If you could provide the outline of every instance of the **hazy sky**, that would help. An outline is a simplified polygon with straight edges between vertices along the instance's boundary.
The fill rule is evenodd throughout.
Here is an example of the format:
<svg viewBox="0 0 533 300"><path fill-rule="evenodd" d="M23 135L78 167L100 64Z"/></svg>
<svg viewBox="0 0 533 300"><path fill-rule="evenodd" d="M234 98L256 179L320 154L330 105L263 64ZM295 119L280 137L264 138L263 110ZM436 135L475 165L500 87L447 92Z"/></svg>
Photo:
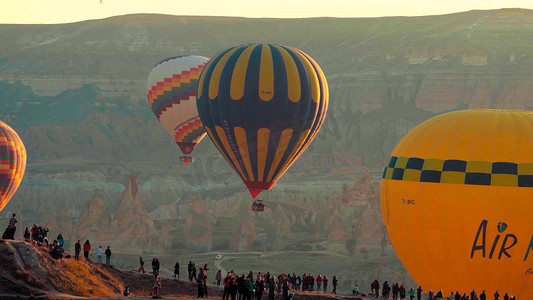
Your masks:
<svg viewBox="0 0 533 300"><path fill-rule="evenodd" d="M392 16L413 16L442 14L465 11L475 9L493 9L515 7L533 9L533 0L445 0L441 1L423 0L274 0L259 1L255 0L98 0L0 0L0 24L12 23L17 24L29 23L34 24L68 23L91 19L99 19L112 16L136 13L153 13L179 15L225 16L292 18L329 16L336 17L369 17Z"/></svg>

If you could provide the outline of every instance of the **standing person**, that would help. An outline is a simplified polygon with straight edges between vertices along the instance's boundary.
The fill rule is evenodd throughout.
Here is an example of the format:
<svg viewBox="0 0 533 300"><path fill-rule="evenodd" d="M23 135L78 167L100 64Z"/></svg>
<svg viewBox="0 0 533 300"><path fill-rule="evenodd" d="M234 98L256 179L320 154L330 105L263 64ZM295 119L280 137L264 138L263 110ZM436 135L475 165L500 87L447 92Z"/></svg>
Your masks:
<svg viewBox="0 0 533 300"><path fill-rule="evenodd" d="M85 259L88 259L89 257L89 253L91 249L91 245L89 241L90 240L86 240L85 244L84 242L84 248L83 246L84 251L84 255Z"/></svg>
<svg viewBox="0 0 533 300"><path fill-rule="evenodd" d="M97 257L98 263L102 263L103 249L101 245L97 248Z"/></svg>
<svg viewBox="0 0 533 300"><path fill-rule="evenodd" d="M274 300L275 292L276 287L275 284L274 278L267 278L268 282L267 281L267 286L269 293L269 300Z"/></svg>
<svg viewBox="0 0 533 300"><path fill-rule="evenodd" d="M398 283L397 282L392 285L392 292L393 300L397 300L398 299L399 287Z"/></svg>
<svg viewBox="0 0 533 300"><path fill-rule="evenodd" d="M151 262L154 277L157 277L158 273L157 275L157 267L156 258L153 258L152 263Z"/></svg>
<svg viewBox="0 0 533 300"><path fill-rule="evenodd" d="M403 285L402 283L399 288L399 296L401 300L404 300L406 296L406 290L404 286Z"/></svg>
<svg viewBox="0 0 533 300"><path fill-rule="evenodd" d="M8 227L8 234L6 238L7 239L12 239L13 241L16 230L18 222L15 212L9 222Z"/></svg>
<svg viewBox="0 0 533 300"><path fill-rule="evenodd" d="M410 288L409 292L410 300L413 300L415 296L415 290L412 288Z"/></svg>
<svg viewBox="0 0 533 300"><path fill-rule="evenodd" d="M378 280L377 279L374 281L375 285L375 289L376 297L379 297L380 291L380 284Z"/></svg>
<svg viewBox="0 0 533 300"><path fill-rule="evenodd" d="M300 275L297 275L296 277L295 284L295 288L298 292L299 291L301 286L302 281L302 277L301 279ZM327 276L326 277L327 279Z"/></svg>
<svg viewBox="0 0 533 300"><path fill-rule="evenodd" d="M229 300L230 294L230 290L233 279L231 277L230 272L228 272L226 277L224 278L223 282L224 288L223 293L222 300Z"/></svg>
<svg viewBox="0 0 533 300"><path fill-rule="evenodd" d="M500 296L499 291L498 293L498 289L494 294L494 300L499 300Z"/></svg>
<svg viewBox="0 0 533 300"><path fill-rule="evenodd" d="M251 300L253 299L255 292L255 283L253 278L249 279L248 277L247 282L247 288L246 299Z"/></svg>
<svg viewBox="0 0 533 300"><path fill-rule="evenodd" d="M139 257L140 269L139 267L138 272L142 272L144 275L145 271L144 266L145 263L142 257Z"/></svg>
<svg viewBox="0 0 533 300"><path fill-rule="evenodd" d="M204 294L207 299L208 296L208 288L207 290L208 277L207 270L204 268L203 272L204 282L203 281ZM206 263L204 267L207 267L207 265Z"/></svg>
<svg viewBox="0 0 533 300"><path fill-rule="evenodd" d="M78 260L79 260L79 258L81 250L81 242L79 239L75 245L75 259Z"/></svg>
<svg viewBox="0 0 533 300"><path fill-rule="evenodd" d="M37 232L38 228L36 224L33 224L33 225L30 230L31 236L32 241L36 241Z"/></svg>
<svg viewBox="0 0 533 300"><path fill-rule="evenodd" d="M230 294L231 300L236 300L237 298L237 292L238 286L236 281L238 277L238 275L234 274L233 269L230 273L232 278L230 286Z"/></svg>
<svg viewBox="0 0 533 300"><path fill-rule="evenodd" d="M338 282L336 275L334 275L332 281L333 286L333 290L332 293L335 294L336 294L336 289Z"/></svg>
<svg viewBox="0 0 533 300"><path fill-rule="evenodd" d="M199 269L199 273L197 277L197 281L198 287L197 285L198 293L198 298L203 298L204 296L204 289L203 284L204 286L203 268L201 266Z"/></svg>
<svg viewBox="0 0 533 300"><path fill-rule="evenodd" d="M318 293L319 292L322 290L322 286L323 278L321 274L319 274L316 279L317 289Z"/></svg>
<svg viewBox="0 0 533 300"><path fill-rule="evenodd" d="M486 295L485 290L483 290L479 297L480 299L481 300L486 300Z"/></svg>
<svg viewBox="0 0 533 300"><path fill-rule="evenodd" d="M159 273L160 267L160 263L157 257L155 260L156 264L155 268L156 267L157 276L158 274L159 276L160 271Z"/></svg>
<svg viewBox="0 0 533 300"><path fill-rule="evenodd" d="M324 275L323 280L323 289L324 293L327 293L327 289L329 280L327 275Z"/></svg>
<svg viewBox="0 0 533 300"><path fill-rule="evenodd" d="M107 246L107 249L105 250L106 260L106 265L110 266L111 261L111 257L112 253L110 249L110 246Z"/></svg>
<svg viewBox="0 0 533 300"><path fill-rule="evenodd" d="M220 285L222 279L221 270L219 269L216 274L215 277L216 282L217 286L221 286Z"/></svg>
<svg viewBox="0 0 533 300"><path fill-rule="evenodd" d="M314 275L311 274L308 276L309 284L310 291L314 291L315 278Z"/></svg>
<svg viewBox="0 0 533 300"><path fill-rule="evenodd" d="M180 270L179 272L180 266L178 260L175 264L174 269L174 276L176 279L176 275L178 279L180 276Z"/></svg>
<svg viewBox="0 0 533 300"><path fill-rule="evenodd" d="M283 281L282 290L282 299L285 300L289 300L289 292L290 288L287 281L285 280Z"/></svg>
<svg viewBox="0 0 533 300"><path fill-rule="evenodd" d="M242 275L237 278L238 300L246 300L245 295L246 295L247 285L246 278L244 274L240 274Z"/></svg>
<svg viewBox="0 0 533 300"><path fill-rule="evenodd" d="M389 294L391 289L390 284L389 286L388 281L385 281L382 288L382 295L383 297L388 299L389 298Z"/></svg>
<svg viewBox="0 0 533 300"><path fill-rule="evenodd" d="M188 265L187 269L188 267L188 271L189 279L192 283L192 269L193 265L192 261L189 261Z"/></svg>
<svg viewBox="0 0 533 300"><path fill-rule="evenodd" d="M197 280L197 270L194 264L193 263L192 272L192 277L196 282Z"/></svg>
<svg viewBox="0 0 533 300"><path fill-rule="evenodd" d="M263 282L262 278L256 280L255 288L255 292L256 300L262 300L263 293L265 289L264 281Z"/></svg>
<svg viewBox="0 0 533 300"><path fill-rule="evenodd" d="M423 290L420 285L417 289L417 300L421 300L421 297Z"/></svg>
<svg viewBox="0 0 533 300"><path fill-rule="evenodd" d="M470 292L471 300L478 300L478 297L476 292L474 291L476 290L472 290L471 294Z"/></svg>

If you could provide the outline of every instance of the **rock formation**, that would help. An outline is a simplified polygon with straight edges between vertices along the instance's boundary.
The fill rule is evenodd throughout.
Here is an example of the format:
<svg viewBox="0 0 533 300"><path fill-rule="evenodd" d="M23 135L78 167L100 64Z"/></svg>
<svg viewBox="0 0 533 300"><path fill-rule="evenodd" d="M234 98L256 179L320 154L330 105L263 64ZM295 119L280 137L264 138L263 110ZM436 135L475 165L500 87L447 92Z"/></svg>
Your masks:
<svg viewBox="0 0 533 300"><path fill-rule="evenodd" d="M69 210L63 209L65 210L60 211L58 215L44 222L44 226L48 228L50 233L49 240L54 240L60 232L62 234L65 240L65 244L67 249L75 243L73 235L75 231L75 227L73 219Z"/></svg>
<svg viewBox="0 0 533 300"><path fill-rule="evenodd" d="M77 225L76 235L78 239L84 240L88 239L92 241L107 241L114 240L114 233L110 232L112 219L108 211L105 200L101 192L102 191L96 191L94 200L90 203L89 207L79 218Z"/></svg>
<svg viewBox="0 0 533 300"><path fill-rule="evenodd" d="M255 217L251 211L248 201L244 200L238 204L238 209L233 220L231 238L230 236L229 248L240 252L249 251L252 249L252 242L257 238Z"/></svg>
<svg viewBox="0 0 533 300"><path fill-rule="evenodd" d="M141 248L153 246L154 235L155 235L153 222L150 218L141 199L137 182L137 175L131 175L122 196L122 200L116 209L114 218L111 224L111 231L115 239L120 240L123 244L134 246Z"/></svg>
<svg viewBox="0 0 533 300"><path fill-rule="evenodd" d="M191 206L183 228L183 238L187 245L196 249L203 251L211 251L213 242L213 227L214 219L208 210L204 202L200 199L196 199Z"/></svg>

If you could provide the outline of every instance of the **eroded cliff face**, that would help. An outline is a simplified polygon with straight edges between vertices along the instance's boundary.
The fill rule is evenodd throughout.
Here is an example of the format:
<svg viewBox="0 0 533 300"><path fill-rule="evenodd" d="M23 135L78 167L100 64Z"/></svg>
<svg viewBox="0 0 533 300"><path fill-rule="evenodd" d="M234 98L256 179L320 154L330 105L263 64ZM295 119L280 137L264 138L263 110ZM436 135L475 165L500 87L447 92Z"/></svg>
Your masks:
<svg viewBox="0 0 533 300"><path fill-rule="evenodd" d="M183 233L184 241L190 246L202 251L211 251L213 240L213 228L214 218L203 201L198 199L192 203L183 228Z"/></svg>
<svg viewBox="0 0 533 300"><path fill-rule="evenodd" d="M111 231L111 227L112 219L107 208L106 202L101 192L97 191L93 200L86 211L81 215L77 223L76 235L82 239L88 239L92 241L110 241L114 239L115 233Z"/></svg>
<svg viewBox="0 0 533 300"><path fill-rule="evenodd" d="M122 197L122 200L119 204L115 212L113 220L110 225L110 231L114 234L114 238L119 240L127 245L149 247L153 245L154 237L154 223L150 218L141 199L137 182L137 175L131 175Z"/></svg>
<svg viewBox="0 0 533 300"><path fill-rule="evenodd" d="M85 210L81 210L78 215L72 215L71 210L65 209L43 222L49 228L53 238L61 232L66 241L68 249L73 246L76 240L90 240L93 245L109 245L117 249L125 248L136 249L148 249L151 247L168 246L168 242L155 238L154 224L145 208L140 195L137 182L137 175L131 175L115 210L114 217L110 214L111 209L106 200L106 196L100 191L96 191L93 196L93 200L88 203Z"/></svg>

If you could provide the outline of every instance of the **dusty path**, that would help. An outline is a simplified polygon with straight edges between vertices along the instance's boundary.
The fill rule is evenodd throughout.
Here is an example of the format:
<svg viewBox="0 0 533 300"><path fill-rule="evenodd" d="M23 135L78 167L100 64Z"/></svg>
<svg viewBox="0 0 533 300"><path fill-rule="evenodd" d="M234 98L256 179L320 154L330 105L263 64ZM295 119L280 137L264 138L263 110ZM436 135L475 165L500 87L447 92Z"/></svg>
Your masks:
<svg viewBox="0 0 533 300"><path fill-rule="evenodd" d="M214 264L217 269L220 269L223 276L224 277L226 276L227 272L225 268L223 268L221 264L225 257L221 257L223 258L219 260L215 260Z"/></svg>

